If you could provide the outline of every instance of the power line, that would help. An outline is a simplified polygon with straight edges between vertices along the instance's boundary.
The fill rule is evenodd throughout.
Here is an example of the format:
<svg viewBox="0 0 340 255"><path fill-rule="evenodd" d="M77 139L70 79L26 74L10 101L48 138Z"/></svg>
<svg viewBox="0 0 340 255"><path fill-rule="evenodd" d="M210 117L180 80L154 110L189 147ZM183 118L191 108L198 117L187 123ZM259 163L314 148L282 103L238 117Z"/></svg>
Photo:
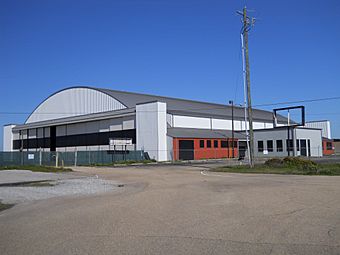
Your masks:
<svg viewBox="0 0 340 255"><path fill-rule="evenodd" d="M306 113L306 115L340 115L340 112L326 112L324 113ZM25 115L30 114L32 113L20 112L0 112L0 115L16 115L14 114L21 115ZM88 113L36 113L34 114L41 115L45 115L62 114L76 114L87 115ZM289 114L298 116L301 114L297 113L291 113ZM144 112L156 112L156 111L141 111ZM89 113L91 114L97 114L95 113ZM99 112L97 113L101 113L103 112Z"/></svg>
<svg viewBox="0 0 340 255"><path fill-rule="evenodd" d="M301 100L295 101L291 101L275 103L270 103L254 105L255 107L264 106L271 106L280 105L289 104L300 103L315 102L322 101L335 100L339 100L340 98L340 96L338 96L336 97L321 98L315 99Z"/></svg>

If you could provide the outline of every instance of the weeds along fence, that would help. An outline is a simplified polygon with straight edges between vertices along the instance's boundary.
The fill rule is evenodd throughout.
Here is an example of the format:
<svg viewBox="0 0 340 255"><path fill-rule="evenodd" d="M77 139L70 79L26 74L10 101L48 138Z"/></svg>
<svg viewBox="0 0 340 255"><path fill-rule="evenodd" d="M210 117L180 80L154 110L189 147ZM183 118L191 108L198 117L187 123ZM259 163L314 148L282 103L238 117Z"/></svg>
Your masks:
<svg viewBox="0 0 340 255"><path fill-rule="evenodd" d="M141 161L146 159L145 151L138 150L134 151L85 151L61 152L26 151L20 152L0 152L0 166L27 165L35 165L58 166L56 167L65 166L80 166L93 165L110 164L115 162L134 161Z"/></svg>

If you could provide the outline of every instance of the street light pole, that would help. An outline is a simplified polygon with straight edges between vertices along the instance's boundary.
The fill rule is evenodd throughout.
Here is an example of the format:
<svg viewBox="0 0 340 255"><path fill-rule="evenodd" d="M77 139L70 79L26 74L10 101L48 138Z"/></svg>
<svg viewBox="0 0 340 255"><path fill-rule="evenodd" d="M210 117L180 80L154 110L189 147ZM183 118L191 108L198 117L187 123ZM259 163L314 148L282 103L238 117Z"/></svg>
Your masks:
<svg viewBox="0 0 340 255"><path fill-rule="evenodd" d="M231 105L232 115L232 158L234 158L234 104L233 100L230 100L229 103Z"/></svg>

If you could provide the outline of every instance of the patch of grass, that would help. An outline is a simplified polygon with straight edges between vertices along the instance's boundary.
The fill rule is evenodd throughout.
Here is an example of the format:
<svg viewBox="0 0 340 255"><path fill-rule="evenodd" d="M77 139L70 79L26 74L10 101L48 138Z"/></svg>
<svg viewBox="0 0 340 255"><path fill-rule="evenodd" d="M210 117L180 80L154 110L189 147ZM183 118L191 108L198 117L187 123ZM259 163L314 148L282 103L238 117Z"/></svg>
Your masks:
<svg viewBox="0 0 340 255"><path fill-rule="evenodd" d="M324 163L322 164L318 164L317 170L318 174L323 175L340 175L340 163Z"/></svg>
<svg viewBox="0 0 340 255"><path fill-rule="evenodd" d="M288 157L283 159L271 159L260 165L255 165L253 169L246 165L242 166L232 166L220 167L210 170L217 172L243 173L249 173L272 174L285 174L308 175L340 175L340 163L330 163L318 164L310 160L301 158Z"/></svg>
<svg viewBox="0 0 340 255"><path fill-rule="evenodd" d="M4 204L0 202L0 211L7 210L5 209L9 209L15 205L11 204Z"/></svg>
<svg viewBox="0 0 340 255"><path fill-rule="evenodd" d="M69 172L73 170L69 168L58 168L50 166L29 165L22 165L24 166L18 165L15 165L11 166L0 166L0 170L29 170L33 172L55 172L53 173L60 172Z"/></svg>

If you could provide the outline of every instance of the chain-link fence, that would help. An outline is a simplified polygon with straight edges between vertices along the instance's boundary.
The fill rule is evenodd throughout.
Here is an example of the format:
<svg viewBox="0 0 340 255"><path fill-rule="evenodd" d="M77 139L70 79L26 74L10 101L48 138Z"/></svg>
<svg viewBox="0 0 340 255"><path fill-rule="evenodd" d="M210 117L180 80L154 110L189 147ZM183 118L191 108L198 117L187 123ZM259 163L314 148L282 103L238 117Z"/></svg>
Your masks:
<svg viewBox="0 0 340 255"><path fill-rule="evenodd" d="M241 160L245 160L249 158L249 152L246 147L239 147L233 151L231 148L223 149L225 148L199 149L174 149L173 154L174 160L194 160L217 159L226 159L235 158ZM285 157L289 156L294 157L314 157L316 158L335 154L334 150L330 150L326 151L322 146L301 146L297 148L269 148L265 147L260 148L258 147L254 148L254 157L259 158L264 158Z"/></svg>
<svg viewBox="0 0 340 255"><path fill-rule="evenodd" d="M247 160L249 157L247 148L241 146L232 150L232 148L208 148L197 149L175 148L172 150L149 150L145 152L141 150L118 151L85 151L63 152L23 151L25 152L0 152L0 166L19 165L36 165L59 166L103 165L108 164L127 161L140 161L160 158L170 161L203 160L216 159L230 159ZM297 148L289 148L289 152L286 148L254 148L254 157L258 159L278 157L296 156L309 157L321 157L327 155L334 155L334 151L331 151L330 154L326 154L321 146L313 147L314 146L307 147L301 146Z"/></svg>
<svg viewBox="0 0 340 255"><path fill-rule="evenodd" d="M85 151L63 152L47 152L39 151L31 152L33 151L13 152L0 152L0 166L27 165L34 165L59 166L72 166L93 165L110 164L115 162L134 161L141 161L145 160L148 156L143 151L138 150L134 151Z"/></svg>

